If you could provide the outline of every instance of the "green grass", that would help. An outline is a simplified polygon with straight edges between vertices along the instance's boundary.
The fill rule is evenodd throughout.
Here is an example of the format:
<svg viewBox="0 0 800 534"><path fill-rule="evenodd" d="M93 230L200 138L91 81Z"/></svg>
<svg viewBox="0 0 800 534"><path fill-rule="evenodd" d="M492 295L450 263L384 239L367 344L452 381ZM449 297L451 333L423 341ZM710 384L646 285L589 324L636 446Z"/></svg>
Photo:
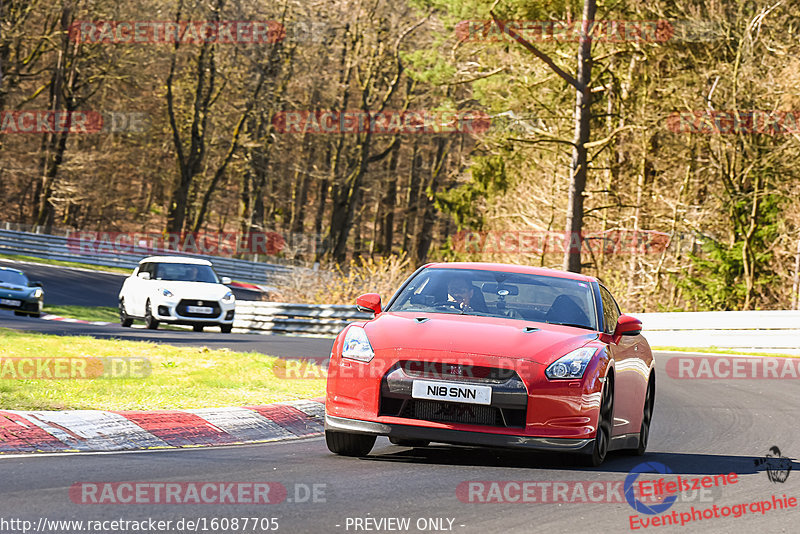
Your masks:
<svg viewBox="0 0 800 534"><path fill-rule="evenodd" d="M243 353L226 350L212 350L205 347L178 347L142 342L45 335L0 328L0 376L8 376L5 358L53 358L147 358L152 373L147 378L43 379L38 380L6 378L0 379L0 409L35 410L98 409L110 410L200 408L267 404L273 402L324 396L325 379L280 379L272 370L279 358L258 353Z"/></svg>
<svg viewBox="0 0 800 534"><path fill-rule="evenodd" d="M43 311L46 313L63 317L92 321L97 321L110 322L114 323L119 321L119 313L117 308L109 307L95 307L73 306L60 306L46 305Z"/></svg>
<svg viewBox="0 0 800 534"><path fill-rule="evenodd" d="M42 258L20 255L0 254L0 258L47 265L73 267L86 269L90 270L125 274L130 275L133 269L114 267L109 267L90 264L86 264L77 262L72 262Z"/></svg>
<svg viewBox="0 0 800 534"><path fill-rule="evenodd" d="M773 357L783 357L798 358L800 356L781 353L772 353L750 352L732 349L726 349L714 347L700 347L696 348L686 347L654 346L650 348L654 351L665 351L688 352L710 353L717 354L739 355Z"/></svg>

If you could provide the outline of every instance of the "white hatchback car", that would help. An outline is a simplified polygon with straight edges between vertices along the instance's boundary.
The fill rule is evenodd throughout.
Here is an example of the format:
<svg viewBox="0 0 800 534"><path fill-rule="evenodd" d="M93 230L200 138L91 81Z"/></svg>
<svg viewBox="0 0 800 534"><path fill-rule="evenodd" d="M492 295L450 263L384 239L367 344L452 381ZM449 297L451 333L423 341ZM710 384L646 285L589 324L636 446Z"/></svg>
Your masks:
<svg viewBox="0 0 800 534"><path fill-rule="evenodd" d="M192 325L195 331L202 331L205 326L219 326L223 333L231 333L235 311L235 297L226 284L232 283L228 277L218 277L209 261L185 257L153 256L141 260L138 266L125 281L119 294L119 304L120 322L123 327L129 327L135 319L143 319L148 329L157 329L160 323Z"/></svg>

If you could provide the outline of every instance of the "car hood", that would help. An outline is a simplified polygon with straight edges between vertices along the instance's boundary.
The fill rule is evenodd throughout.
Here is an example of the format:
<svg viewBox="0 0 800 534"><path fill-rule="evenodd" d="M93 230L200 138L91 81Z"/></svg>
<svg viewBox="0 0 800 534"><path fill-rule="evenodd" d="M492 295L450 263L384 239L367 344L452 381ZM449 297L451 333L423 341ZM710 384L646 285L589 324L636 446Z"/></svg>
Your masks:
<svg viewBox="0 0 800 534"><path fill-rule="evenodd" d="M231 290L228 287L221 284L216 284L199 282L155 280L155 283L159 290L166 289L172 292L176 298L182 298L200 300L218 300Z"/></svg>
<svg viewBox="0 0 800 534"><path fill-rule="evenodd" d="M408 352L433 350L464 354L477 354L511 358L518 358L547 365L571 351L581 347L598 336L597 332L566 326L503 318L436 313L421 313L391 312L382 314L364 325L371 344L376 352L390 350ZM538 329L526 333L526 327Z"/></svg>

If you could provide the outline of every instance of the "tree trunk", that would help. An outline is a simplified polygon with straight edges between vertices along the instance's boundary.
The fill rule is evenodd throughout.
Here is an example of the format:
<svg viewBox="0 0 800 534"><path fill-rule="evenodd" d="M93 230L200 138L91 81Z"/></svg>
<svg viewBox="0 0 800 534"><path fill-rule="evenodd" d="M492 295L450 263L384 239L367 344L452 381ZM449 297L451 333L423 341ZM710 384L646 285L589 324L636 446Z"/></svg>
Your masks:
<svg viewBox="0 0 800 534"><path fill-rule="evenodd" d="M582 239L584 194L587 176L588 151L585 145L590 140L591 102L591 89L590 84L592 67L591 40L587 33L588 25L594 21L596 10L596 0L585 0L582 19L583 30L581 34L578 55L577 81L582 88L576 92L575 121L571 173L566 221L566 246L563 266L565 270L581 273L581 243Z"/></svg>

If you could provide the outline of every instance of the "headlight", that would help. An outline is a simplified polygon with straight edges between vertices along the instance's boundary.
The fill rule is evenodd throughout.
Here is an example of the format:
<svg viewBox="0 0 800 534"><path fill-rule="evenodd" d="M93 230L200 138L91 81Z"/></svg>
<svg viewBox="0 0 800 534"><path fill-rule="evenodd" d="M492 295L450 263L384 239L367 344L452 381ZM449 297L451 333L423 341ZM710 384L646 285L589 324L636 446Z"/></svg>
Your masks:
<svg viewBox="0 0 800 534"><path fill-rule="evenodd" d="M342 357L367 363L373 359L374 353L365 331L362 327L355 326L351 326L346 334L343 345Z"/></svg>
<svg viewBox="0 0 800 534"><path fill-rule="evenodd" d="M545 371L545 375L550 379L578 379L582 377L589 362L598 349L590 347L585 347L573 351L560 358L549 366Z"/></svg>
<svg viewBox="0 0 800 534"><path fill-rule="evenodd" d="M43 290L41 288L37 288L32 294L34 298L41 298L43 294Z"/></svg>
<svg viewBox="0 0 800 534"><path fill-rule="evenodd" d="M226 303L232 302L236 299L235 298L232 292L227 292L223 298L222 297L222 301Z"/></svg>
<svg viewBox="0 0 800 534"><path fill-rule="evenodd" d="M173 297L174 295L172 292L167 289L162 289L162 295L166 297Z"/></svg>

